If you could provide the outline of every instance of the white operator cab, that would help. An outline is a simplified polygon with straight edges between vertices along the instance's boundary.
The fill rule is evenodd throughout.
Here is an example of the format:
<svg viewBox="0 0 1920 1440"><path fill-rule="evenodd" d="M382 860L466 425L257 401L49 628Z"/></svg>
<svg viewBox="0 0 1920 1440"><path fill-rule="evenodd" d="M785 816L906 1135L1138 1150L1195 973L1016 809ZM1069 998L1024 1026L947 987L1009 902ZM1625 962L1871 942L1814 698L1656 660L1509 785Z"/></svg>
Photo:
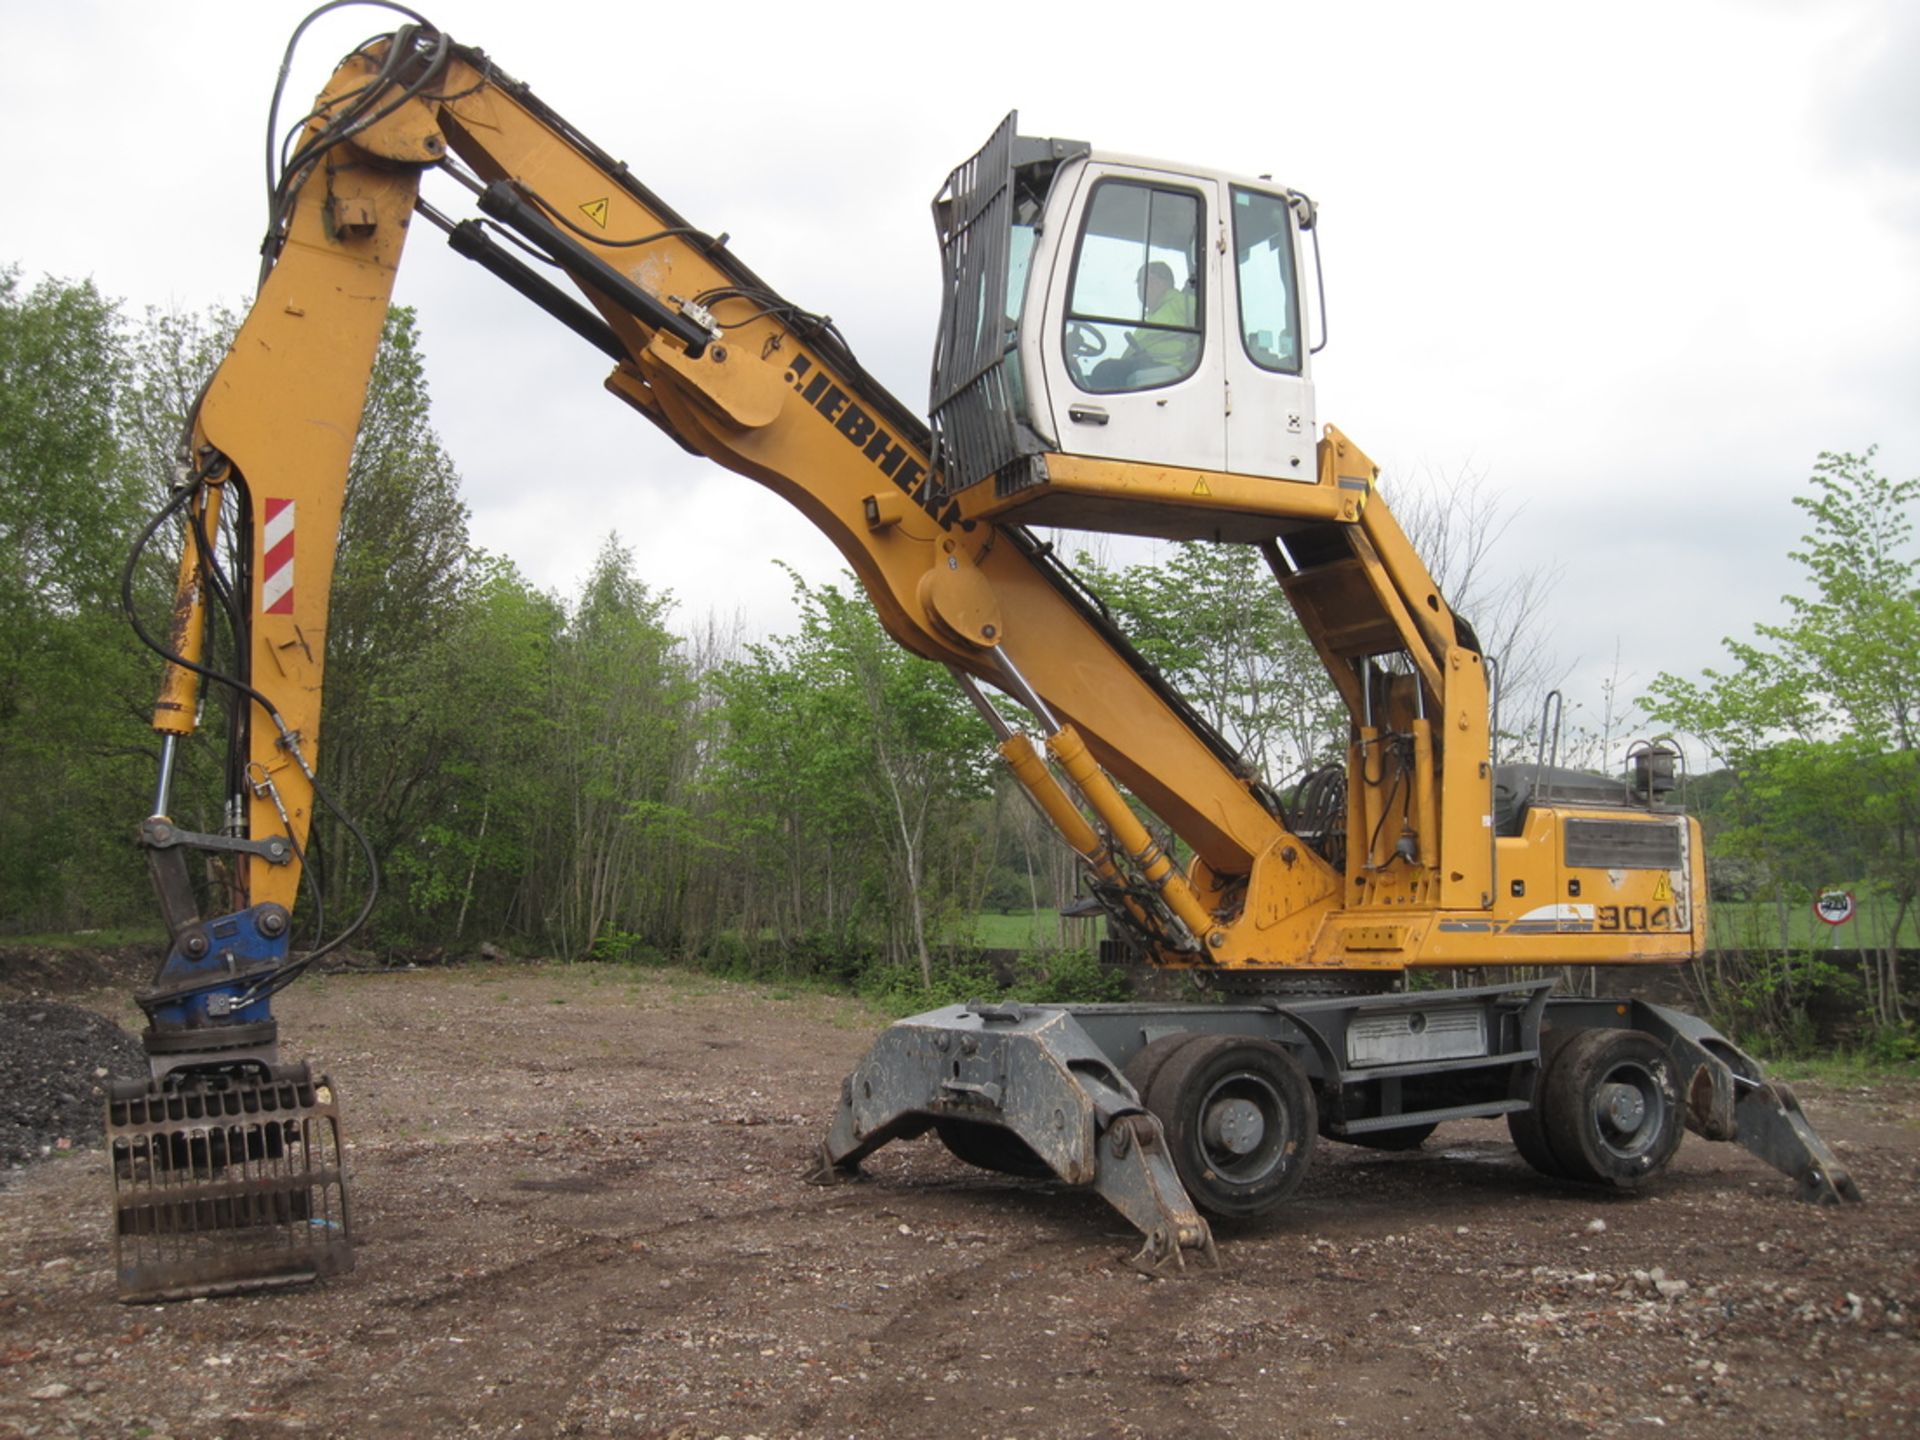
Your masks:
<svg viewBox="0 0 1920 1440"><path fill-rule="evenodd" d="M1103 480L1115 503L1101 505L1081 491L1037 494L1072 458L1310 486L1318 482L1309 338L1312 202L1273 182L1093 151L1077 142L1019 137L1010 115L985 149L954 173L934 206L946 263L946 304L931 396L947 497L967 493L963 514L1006 513L1017 500L1023 521L1168 535L1167 512L1125 502L1138 477ZM991 476L993 500L976 488Z"/></svg>
<svg viewBox="0 0 1920 1440"><path fill-rule="evenodd" d="M1313 397L1302 333L1301 272L1293 197L1270 184L1176 169L1151 161L1093 155L1057 175L1044 230L1031 240L1028 274L1009 277L1024 295L1018 345L1024 375L1041 379L1027 388L1029 421L1069 453L1310 482L1313 478Z"/></svg>

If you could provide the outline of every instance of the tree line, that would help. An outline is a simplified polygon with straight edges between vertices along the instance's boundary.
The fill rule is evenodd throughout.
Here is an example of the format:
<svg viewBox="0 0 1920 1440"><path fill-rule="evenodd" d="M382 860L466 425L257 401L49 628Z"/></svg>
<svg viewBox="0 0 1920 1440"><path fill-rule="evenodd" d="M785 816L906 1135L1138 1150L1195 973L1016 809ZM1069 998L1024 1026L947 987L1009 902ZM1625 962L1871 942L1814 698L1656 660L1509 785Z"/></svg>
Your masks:
<svg viewBox="0 0 1920 1440"><path fill-rule="evenodd" d="M816 973L901 992L972 983L982 913L1060 910L1078 891L1077 866L998 768L987 729L943 672L892 645L853 583L792 580L798 627L770 640L681 616L611 536L575 596L553 596L472 543L456 470L434 430L414 315L391 313L351 466L330 621L321 767L332 790L363 828L385 885L362 943L384 949L471 951L483 942L557 957L692 957L750 973ZM123 584L144 616L164 615L173 582L167 544L123 575L131 542L168 491L181 423L238 321L229 311L128 318L91 286L0 272L0 840L0 933L147 925L155 914L132 832L153 782L156 743L147 721L159 663L133 644L120 613ZM1810 582L1785 623L1731 646L1735 667L1697 679L1660 675L1643 704L1651 721L1700 738L1716 770L1692 791L1706 814L1716 871L1783 912L1823 875L1882 895L1897 917L1866 975L1862 1005L1883 1034L1912 1036L1898 953L1914 932L1920 757L1914 738L1920 632L1911 515L1920 481L1886 482L1869 455L1823 456L1801 504L1811 528L1794 556ZM1345 754L1346 720L1316 656L1251 549L1185 544L1138 565L1082 554L1075 563L1140 649L1268 779L1283 785ZM1502 659L1505 746L1530 758L1556 662L1541 638L1552 573L1497 574L1493 559L1508 516L1476 478L1396 494L1403 523L1451 599ZM1822 974L1771 941L1786 971L1702 971L1714 1007L1779 1029ZM316 816L309 857L329 928L357 911L370 877L360 847L325 809ZM175 818L197 830L219 830L225 801L213 745L192 746L176 789ZM1092 933L1059 919L1039 938L1064 976ZM1609 696L1606 734L1574 736L1575 757L1611 766L1616 697ZM227 695L208 695L203 732L227 724Z"/></svg>
<svg viewBox="0 0 1920 1440"><path fill-rule="evenodd" d="M1920 937L1920 558L1912 532L1920 478L1894 481L1878 472L1870 451L1820 455L1804 492L1792 498L1808 528L1789 557L1801 574L1781 622L1756 625L1751 639L1724 641L1731 663L1695 678L1662 673L1644 703L1650 717L1700 739L1717 767L1702 797L1720 899L1741 907L1746 925L1700 972L1708 1005L1786 1043L1806 1043L1811 999L1822 989L1854 990L1871 1044L1888 1059L1920 1059L1920 1031L1902 983ZM1846 889L1878 902L1885 928L1856 944L1860 968L1843 971L1820 945L1795 944L1792 922L1825 889Z"/></svg>
<svg viewBox="0 0 1920 1440"><path fill-rule="evenodd" d="M999 775L988 730L943 672L895 647L851 584L794 582L795 633L757 642L713 621L683 630L671 596L649 585L617 537L608 538L576 596L553 596L472 542L455 468L433 430L416 318L396 307L387 325L350 467L331 606L319 762L328 787L366 835L365 850L325 807L316 814L306 853L319 903L302 906L331 930L358 910L376 868L382 894L359 944L414 953L470 951L483 942L556 957L693 956L756 972L821 972L878 986L927 989L976 947L975 920L985 910L1055 911L1072 900L1078 875ZM148 722L160 661L136 645L121 613L123 581L151 630L161 630L173 584L170 536L127 571L129 547L168 492L182 423L238 322L229 311L125 319L94 287L0 272L0 794L0 934L150 926L156 914L133 833L154 785L158 744ZM215 743L186 746L171 810L188 829L220 831L227 813ZM221 735L232 697L208 686L200 734ZM1054 946L1087 938L1050 919Z"/></svg>

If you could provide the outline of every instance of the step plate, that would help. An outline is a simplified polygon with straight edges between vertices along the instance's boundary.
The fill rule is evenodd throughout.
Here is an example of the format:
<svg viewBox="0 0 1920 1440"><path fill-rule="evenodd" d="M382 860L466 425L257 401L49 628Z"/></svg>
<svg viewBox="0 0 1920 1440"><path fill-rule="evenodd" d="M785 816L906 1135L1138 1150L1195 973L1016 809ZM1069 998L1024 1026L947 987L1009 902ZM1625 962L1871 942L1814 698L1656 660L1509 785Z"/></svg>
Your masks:
<svg viewBox="0 0 1920 1440"><path fill-rule="evenodd" d="M1347 1037L1348 1065L1355 1068L1471 1058L1488 1054L1488 1033L1484 1008L1430 1006L1404 1011L1358 1015L1350 1024Z"/></svg>

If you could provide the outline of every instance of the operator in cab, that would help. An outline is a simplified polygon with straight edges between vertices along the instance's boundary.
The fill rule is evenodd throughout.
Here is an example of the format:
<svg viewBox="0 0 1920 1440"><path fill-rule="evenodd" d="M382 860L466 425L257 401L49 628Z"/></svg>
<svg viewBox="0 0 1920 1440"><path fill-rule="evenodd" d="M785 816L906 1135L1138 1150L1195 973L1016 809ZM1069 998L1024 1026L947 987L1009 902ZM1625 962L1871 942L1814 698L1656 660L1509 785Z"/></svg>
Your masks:
<svg viewBox="0 0 1920 1440"><path fill-rule="evenodd" d="M1194 329L1194 306L1192 294L1175 284L1173 271L1165 261L1154 260L1141 267L1136 281L1142 300L1142 328L1128 332L1125 353L1096 365L1089 379L1093 390L1106 392L1147 387L1181 378L1190 370L1199 341Z"/></svg>

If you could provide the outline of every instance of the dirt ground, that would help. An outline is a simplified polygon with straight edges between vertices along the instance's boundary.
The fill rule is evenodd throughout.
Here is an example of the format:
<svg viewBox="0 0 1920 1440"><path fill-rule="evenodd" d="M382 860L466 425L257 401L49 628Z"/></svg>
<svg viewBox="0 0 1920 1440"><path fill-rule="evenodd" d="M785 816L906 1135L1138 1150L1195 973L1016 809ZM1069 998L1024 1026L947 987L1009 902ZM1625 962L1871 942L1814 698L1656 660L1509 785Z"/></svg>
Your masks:
<svg viewBox="0 0 1920 1440"><path fill-rule="evenodd" d="M1852 1168L1870 1203L1828 1212L1793 1203L1788 1183L1739 1150L1689 1139L1662 1189L1633 1201L1551 1187L1522 1167L1498 1122L1445 1126L1421 1152L1396 1156L1323 1143L1299 1199L1274 1221L1220 1229L1220 1269L1149 1281L1123 1263L1135 1245L1120 1220L1087 1194L966 1169L929 1138L881 1151L862 1183L822 1189L803 1182L841 1082L880 1022L855 1004L664 973L584 968L464 969L319 978L292 989L280 1004L287 1049L327 1068L343 1098L359 1245L358 1269L322 1286L255 1297L126 1308L114 1300L104 1155L92 1141L0 1177L0 1436L576 1436L751 1437L907 1435L1109 1437L1356 1436L1873 1435L1920 1431L1920 1088L1802 1089L1808 1112ZM132 1026L122 991L73 996Z"/></svg>

